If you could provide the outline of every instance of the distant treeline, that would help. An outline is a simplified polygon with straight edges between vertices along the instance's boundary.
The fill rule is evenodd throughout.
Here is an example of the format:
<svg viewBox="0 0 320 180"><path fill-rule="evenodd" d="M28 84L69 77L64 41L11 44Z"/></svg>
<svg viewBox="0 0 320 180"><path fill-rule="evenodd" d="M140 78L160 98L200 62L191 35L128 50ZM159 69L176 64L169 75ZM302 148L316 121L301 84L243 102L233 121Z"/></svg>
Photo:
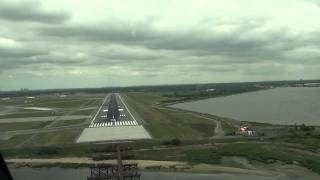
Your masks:
<svg viewBox="0 0 320 180"><path fill-rule="evenodd" d="M275 81L253 82L229 83L218 83L196 84L172 85L141 86L121 87L113 87L91 88L86 88L64 89L59 89L37 90L13 91L0 91L0 97L4 97L27 96L32 96L48 94L64 94L87 93L102 93L123 92L173 92L196 91L201 91L213 89L216 90L221 90L223 89L226 93L230 92L234 93L234 91L243 91L247 88L254 88L252 87L260 88L270 86L275 86L273 87L282 86L295 86L296 84L311 83L320 83L320 80L293 80L291 81Z"/></svg>
<svg viewBox="0 0 320 180"><path fill-rule="evenodd" d="M254 84L231 84L233 85L227 84L229 85L215 87L213 91L213 89L198 90L188 91L176 91L168 93L166 93L163 95L169 99L167 99L162 101L162 103L172 103L191 100L198 99L204 99L210 97L226 96L227 95L242 93L247 92L270 88L267 86L257 86Z"/></svg>

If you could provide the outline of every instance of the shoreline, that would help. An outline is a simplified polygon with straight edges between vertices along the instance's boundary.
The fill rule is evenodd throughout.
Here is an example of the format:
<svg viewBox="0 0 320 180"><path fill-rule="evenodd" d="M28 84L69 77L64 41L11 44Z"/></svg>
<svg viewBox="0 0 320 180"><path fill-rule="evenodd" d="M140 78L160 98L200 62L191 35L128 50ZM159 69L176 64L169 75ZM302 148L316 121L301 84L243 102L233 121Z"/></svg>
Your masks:
<svg viewBox="0 0 320 180"><path fill-rule="evenodd" d="M256 90L237 93L228 94L226 95L209 97L201 98L191 99L184 101L177 101L170 103L168 103L160 104L161 107L173 110L184 112L188 112L197 114L201 115L210 116L214 118L219 118L219 119L235 121L240 123L244 122L245 123L251 123L264 124L268 126L287 127L291 127L295 124L300 125L305 124L309 126L318 127L320 127L320 125L316 123L307 123L301 122L297 123L279 122L268 122L267 120L262 122L254 120L243 119L239 118L231 117L231 115L220 115L214 114L210 112L203 112L194 110L187 109L189 108L173 107L176 105L201 101L210 99L221 98L231 96L244 94L248 94L263 91L267 91L275 89L282 89L287 88L285 89L300 88L320 88L320 87L299 87L291 86L289 87L277 87L262 89Z"/></svg>
<svg viewBox="0 0 320 180"><path fill-rule="evenodd" d="M197 98L193 98L181 100L177 100L169 103L162 103L162 106L167 107L172 106L176 104L186 103L196 101L204 100L214 98L224 97L236 95L240 94L249 93L260 91L272 89L276 88L278 87L273 87L275 88L264 88L255 90L251 90L237 93L226 94L222 95L212 96L212 95L205 97Z"/></svg>
<svg viewBox="0 0 320 180"><path fill-rule="evenodd" d="M187 162L175 161L166 161L144 160L123 160L123 163L138 163L140 170L145 171L175 172L201 173L220 173L241 174L250 175L271 176L279 174L273 171L268 170L254 169L249 169L234 167L230 167L221 165L203 164L191 164ZM8 163L9 167L18 168L28 167L31 168L48 168L52 167L69 168L82 168L89 167L95 164L104 164L117 163L117 160L109 160L95 161L90 158L79 157L74 157L72 158L66 158L28 159L27 158L23 159L18 158L16 159L6 159L5 161Z"/></svg>
<svg viewBox="0 0 320 180"><path fill-rule="evenodd" d="M221 165L207 164L202 163L196 164L192 164L187 162L177 161L166 161L144 160L124 160L123 163L138 163L138 166L141 171L160 172L172 172L195 173L203 173L207 174L216 173L223 173L239 175L249 175L256 176L271 177L281 175L295 176L299 176L308 177L312 179L318 179L320 175L300 166L290 165L275 165L278 167L273 167L271 168L267 166L259 167L251 168L253 169L234 167ZM31 159L27 158L14 158L5 160L8 164L10 168L51 168L55 167L64 168L72 168L76 169L81 168L88 168L95 164L105 164L116 163L118 160L109 160L95 161L90 158L86 157L70 157L68 158L35 158Z"/></svg>

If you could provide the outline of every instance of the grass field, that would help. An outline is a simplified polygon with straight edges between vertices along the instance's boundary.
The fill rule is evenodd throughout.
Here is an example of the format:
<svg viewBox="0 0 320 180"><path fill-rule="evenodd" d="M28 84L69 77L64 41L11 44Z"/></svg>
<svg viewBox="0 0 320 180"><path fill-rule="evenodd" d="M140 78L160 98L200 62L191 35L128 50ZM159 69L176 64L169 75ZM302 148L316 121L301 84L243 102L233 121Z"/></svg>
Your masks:
<svg viewBox="0 0 320 180"><path fill-rule="evenodd" d="M5 100L7 101L1 100L0 101L0 105L7 106L19 105L23 104L23 101L19 100L11 99L9 100Z"/></svg>
<svg viewBox="0 0 320 180"><path fill-rule="evenodd" d="M197 139L214 136L215 123L207 119L196 116L191 113L187 113L183 112L156 106L159 102L165 99L165 97L163 97L159 94L149 93L127 93L124 97L129 105L143 118L146 123L145 126L150 132L154 138L159 138L168 139L172 138L191 139Z"/></svg>
<svg viewBox="0 0 320 180"><path fill-rule="evenodd" d="M75 120L61 120L56 122L53 127L55 127L66 126L79 124L85 121L87 119L77 119Z"/></svg>
<svg viewBox="0 0 320 180"><path fill-rule="evenodd" d="M92 112L96 109L88 109L84 110L81 110L75 111L71 114L76 115L83 115L87 116L92 114Z"/></svg>
<svg viewBox="0 0 320 180"><path fill-rule="evenodd" d="M100 97L102 98L95 98L90 101L87 105L87 107L91 107L98 106L100 105L104 97Z"/></svg>
<svg viewBox="0 0 320 180"><path fill-rule="evenodd" d="M239 156L248 158L250 160L254 160L265 163L274 163L278 160L285 163L290 164L297 163L304 167L312 170L315 172L320 173L320 157L313 156L290 151L277 146L272 144L260 144L240 143L235 144L228 144L214 148L194 150L190 150L186 152L185 160L195 163L202 163L217 164L221 163L220 161L223 156Z"/></svg>
<svg viewBox="0 0 320 180"><path fill-rule="evenodd" d="M8 149L13 148L17 145L24 141L26 139L30 137L32 135L17 135L19 136L15 136L11 138L8 140L0 140L0 149Z"/></svg>
<svg viewBox="0 0 320 180"><path fill-rule="evenodd" d="M9 131L18 130L31 129L35 129L42 128L49 124L50 123L52 122L20 122L18 123L1 123L0 126L0 131Z"/></svg>
<svg viewBox="0 0 320 180"><path fill-rule="evenodd" d="M237 128L232 126L227 122L225 121L227 120L221 120L221 126L225 133L225 135L233 135L237 130Z"/></svg>
<svg viewBox="0 0 320 180"><path fill-rule="evenodd" d="M39 107L56 108L72 108L81 106L82 104L88 102L88 99L81 99L79 100L69 100L54 102L52 102L48 101L50 102L40 103L35 103L31 105L33 106Z"/></svg>
<svg viewBox="0 0 320 180"><path fill-rule="evenodd" d="M82 131L82 129L74 129L72 130L65 130L56 132L42 133L38 134L31 142L29 145L32 146L48 146L57 145L72 144Z"/></svg>
<svg viewBox="0 0 320 180"><path fill-rule="evenodd" d="M304 147L309 149L312 150L319 150L320 148L320 134L318 133L313 133L307 135L300 133L302 134L294 134L281 138L279 138L279 141L283 141L289 143L294 143L303 145Z"/></svg>
<svg viewBox="0 0 320 180"><path fill-rule="evenodd" d="M299 152L294 152L284 148L281 146L277 146L273 144L240 143L233 144L228 144L216 146L193 149L178 148L174 149L153 150L140 152L136 152L135 155L137 159L167 160L174 161L185 161L196 164L200 163L215 164L222 164L221 159L227 156L238 156L247 158L250 161L254 161L253 160L268 164L275 163L278 161L288 164L298 164L311 170L315 172L320 173L320 157L298 153Z"/></svg>
<svg viewBox="0 0 320 180"><path fill-rule="evenodd" d="M11 118L16 118L33 117L40 117L57 116L64 114L60 112L44 111L33 111L31 112L16 113L12 114L0 115L0 119Z"/></svg>
<svg viewBox="0 0 320 180"><path fill-rule="evenodd" d="M73 97L67 98L49 97L37 97L34 99L28 99L24 97L14 97L9 100L3 101L5 100L0 100L0 105L10 105L25 106L31 104L38 104L50 102L54 102L78 100L82 98L80 97ZM30 101L32 102L25 103L25 101Z"/></svg>
<svg viewBox="0 0 320 180"><path fill-rule="evenodd" d="M98 106L102 98L103 97L98 96L82 96L84 97L78 96L74 96L76 97L56 100L52 99L48 100L39 100L32 103L30 104L33 106L39 107L58 108L73 108L78 107L84 104L86 104L87 107Z"/></svg>

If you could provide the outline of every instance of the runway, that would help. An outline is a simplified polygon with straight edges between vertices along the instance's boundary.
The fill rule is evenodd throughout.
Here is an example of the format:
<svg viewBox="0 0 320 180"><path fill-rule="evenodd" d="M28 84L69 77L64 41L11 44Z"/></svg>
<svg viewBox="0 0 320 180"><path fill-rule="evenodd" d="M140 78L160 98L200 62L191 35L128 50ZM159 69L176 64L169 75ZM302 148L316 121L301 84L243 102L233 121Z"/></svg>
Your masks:
<svg viewBox="0 0 320 180"><path fill-rule="evenodd" d="M132 126L139 125L139 124L135 117L123 100L120 94L111 94L107 96L98 110L91 123L89 127L102 127L121 126Z"/></svg>
<svg viewBox="0 0 320 180"><path fill-rule="evenodd" d="M138 114L126 104L124 100L119 93L107 95L98 109L91 122L88 128L85 128L79 137L76 141L78 143L101 142L125 141L129 140L150 139L152 138L142 125L142 120Z"/></svg>

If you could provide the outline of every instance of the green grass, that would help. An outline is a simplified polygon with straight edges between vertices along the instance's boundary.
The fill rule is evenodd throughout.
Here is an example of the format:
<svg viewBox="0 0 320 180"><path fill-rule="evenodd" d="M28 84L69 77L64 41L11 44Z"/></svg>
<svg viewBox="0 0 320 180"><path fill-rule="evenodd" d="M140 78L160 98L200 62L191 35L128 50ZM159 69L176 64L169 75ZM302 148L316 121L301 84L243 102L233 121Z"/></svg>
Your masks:
<svg viewBox="0 0 320 180"><path fill-rule="evenodd" d="M283 138L283 141L290 143L293 143L300 144L309 149L314 149L316 150L320 148L320 135L309 135L297 134L293 134L289 136Z"/></svg>
<svg viewBox="0 0 320 180"><path fill-rule="evenodd" d="M90 97L85 97L74 96L65 98L51 97L37 97L34 99L29 99L21 97L15 97L9 100L4 101L0 99L0 105L18 105L27 106L35 104L45 104L49 102L49 103L60 102L67 101L80 100L87 99ZM23 102L26 101L31 101L33 102L25 103Z"/></svg>
<svg viewBox="0 0 320 180"><path fill-rule="evenodd" d="M54 101L52 102L48 101L50 102L40 103L33 103L32 106L40 107L55 108L73 108L78 107L87 102L88 102L88 99L79 99L77 100L69 100L54 102Z"/></svg>
<svg viewBox="0 0 320 180"><path fill-rule="evenodd" d="M79 124L85 121L87 119L77 119L75 120L63 120L57 121L54 125L54 127L66 126Z"/></svg>
<svg viewBox="0 0 320 180"><path fill-rule="evenodd" d="M139 151L134 153L136 159L143 160L155 160L164 161L162 160L171 161L183 161L185 158L185 153L180 149L166 149L162 150L153 150L143 151L139 152Z"/></svg>
<svg viewBox="0 0 320 180"><path fill-rule="evenodd" d="M0 99L0 105L8 106L19 105L23 104L23 101L19 100L15 100L13 99L7 100L5 101Z"/></svg>
<svg viewBox="0 0 320 180"><path fill-rule="evenodd" d="M232 126L227 122L225 121L227 120L221 120L221 126L225 133L225 135L230 135L234 134L237 130L237 128Z"/></svg>
<svg viewBox="0 0 320 180"><path fill-rule="evenodd" d="M82 101L95 100L100 99L103 97L99 98L98 96L82 96L72 95L64 98L54 97L37 97L34 99L31 100L33 101L29 104L40 104L55 103L71 101ZM23 98L22 100L24 100Z"/></svg>
<svg viewBox="0 0 320 180"><path fill-rule="evenodd" d="M35 129L42 128L49 124L51 122L47 122L47 121L45 122L25 122L9 123L0 123L0 131L9 131L18 130L31 129Z"/></svg>
<svg viewBox="0 0 320 180"><path fill-rule="evenodd" d="M185 160L190 162L197 163L202 163L217 164L221 163L220 161L223 156L239 156L248 158L250 160L254 160L259 161L265 163L272 163L278 160L288 164L292 164L294 162L298 162L300 165L310 169L320 174L320 158L318 157L302 154L283 149L280 147L274 145L262 144L238 143L240 144L229 144L225 145L215 148L204 149L198 150L190 150L186 152Z"/></svg>
<svg viewBox="0 0 320 180"><path fill-rule="evenodd" d="M173 138L190 139L197 139L201 138L210 137L214 135L215 122L200 117L188 112L177 111L172 109L163 108L155 105L162 101L165 98L158 94L150 93L128 93L124 96L127 102L146 122L145 126L150 132L154 138L158 138L169 139Z"/></svg>
<svg viewBox="0 0 320 180"><path fill-rule="evenodd" d="M87 109L85 110L79 110L72 113L74 115L83 115L88 116L92 114L92 112L96 109Z"/></svg>
<svg viewBox="0 0 320 180"><path fill-rule="evenodd" d="M26 139L30 137L32 135L19 135L15 136L7 140L0 140L0 149L8 149L13 148L17 145L21 143Z"/></svg>
<svg viewBox="0 0 320 180"><path fill-rule="evenodd" d="M91 107L98 106L102 103L103 97L96 99L92 99L91 102L90 101L87 105L87 107Z"/></svg>
<svg viewBox="0 0 320 180"><path fill-rule="evenodd" d="M61 113L54 113L51 111L31 111L33 112L28 112L18 113L12 114L0 115L0 119L9 118L16 118L33 117L40 117L57 116L63 114Z"/></svg>
<svg viewBox="0 0 320 180"><path fill-rule="evenodd" d="M29 145L32 146L51 146L55 145L72 144L82 131L82 129L75 129L73 130L66 130L54 132L45 133L41 133L36 136Z"/></svg>

